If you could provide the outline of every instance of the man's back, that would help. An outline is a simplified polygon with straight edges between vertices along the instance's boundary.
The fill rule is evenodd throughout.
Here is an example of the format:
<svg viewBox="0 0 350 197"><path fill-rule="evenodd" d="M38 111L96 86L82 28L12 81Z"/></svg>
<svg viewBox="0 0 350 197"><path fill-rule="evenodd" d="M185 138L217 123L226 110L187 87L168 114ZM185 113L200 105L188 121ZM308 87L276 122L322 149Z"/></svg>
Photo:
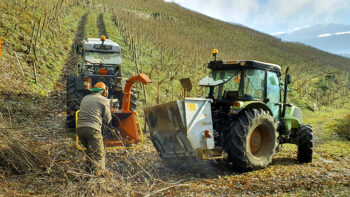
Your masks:
<svg viewBox="0 0 350 197"><path fill-rule="evenodd" d="M94 93L86 96L83 99L80 106L80 111L78 119L77 128L84 127L88 127L93 128L97 130L100 130L102 126L102 119L105 123L109 123L111 119L110 106L109 100L105 97L103 96L99 93Z"/></svg>

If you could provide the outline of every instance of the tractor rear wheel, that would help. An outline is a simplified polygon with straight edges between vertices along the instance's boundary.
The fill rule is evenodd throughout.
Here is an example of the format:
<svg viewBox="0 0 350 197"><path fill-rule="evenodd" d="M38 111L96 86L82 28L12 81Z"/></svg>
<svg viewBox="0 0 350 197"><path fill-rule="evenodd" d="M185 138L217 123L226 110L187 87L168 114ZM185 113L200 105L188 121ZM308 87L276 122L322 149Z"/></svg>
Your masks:
<svg viewBox="0 0 350 197"><path fill-rule="evenodd" d="M224 147L228 155L229 160L238 168L244 170L249 170L261 168L266 167L270 163L275 152L275 149L277 145L277 138L276 125L272 116L267 112L261 109L247 109L240 114L229 126L225 136Z"/></svg>
<svg viewBox="0 0 350 197"><path fill-rule="evenodd" d="M83 97L83 95L79 94L76 89L76 87L77 77L74 75L69 75L67 78L67 97L66 116L66 127L70 129L74 129L76 127L76 123L75 114L78 109L79 111L80 105L80 103Z"/></svg>
<svg viewBox="0 0 350 197"><path fill-rule="evenodd" d="M299 131L298 134L298 152L297 157L299 162L302 163L307 163L312 162L313 146L313 133L311 125L300 125Z"/></svg>

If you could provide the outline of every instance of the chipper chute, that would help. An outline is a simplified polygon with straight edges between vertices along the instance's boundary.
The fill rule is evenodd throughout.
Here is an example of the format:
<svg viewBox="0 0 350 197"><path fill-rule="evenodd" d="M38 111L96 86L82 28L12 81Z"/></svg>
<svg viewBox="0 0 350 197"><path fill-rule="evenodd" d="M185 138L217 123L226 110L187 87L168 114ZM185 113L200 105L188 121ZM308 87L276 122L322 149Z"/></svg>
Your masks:
<svg viewBox="0 0 350 197"><path fill-rule="evenodd" d="M141 74L132 77L128 79L125 85L123 95L123 99L122 108L121 112L115 112L112 116L112 124L109 126L112 128L104 128L103 131L108 134L102 136L105 136L103 141L107 150L119 149L124 148L133 148L127 145L133 144L137 144L140 140L139 131L141 135L141 142L143 139L142 132L138 119L137 112L130 110L130 99L132 92L132 85L136 82L140 82L145 85L152 82L146 75L141 73ZM79 139L76 134L76 147L81 150L86 149L79 145ZM79 111L77 111L76 120L78 120L78 115Z"/></svg>

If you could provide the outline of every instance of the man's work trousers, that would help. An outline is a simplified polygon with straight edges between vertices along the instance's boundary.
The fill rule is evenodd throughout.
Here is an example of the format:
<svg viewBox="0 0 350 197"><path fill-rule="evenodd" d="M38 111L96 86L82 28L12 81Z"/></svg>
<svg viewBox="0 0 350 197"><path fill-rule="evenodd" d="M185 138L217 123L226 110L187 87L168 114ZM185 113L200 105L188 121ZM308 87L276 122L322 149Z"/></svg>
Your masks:
<svg viewBox="0 0 350 197"><path fill-rule="evenodd" d="M101 131L99 131L89 127L79 127L81 128L77 128L77 134L81 143L87 148L86 153L88 157L87 162L90 172L104 170L105 170L105 155L104 148L103 139Z"/></svg>

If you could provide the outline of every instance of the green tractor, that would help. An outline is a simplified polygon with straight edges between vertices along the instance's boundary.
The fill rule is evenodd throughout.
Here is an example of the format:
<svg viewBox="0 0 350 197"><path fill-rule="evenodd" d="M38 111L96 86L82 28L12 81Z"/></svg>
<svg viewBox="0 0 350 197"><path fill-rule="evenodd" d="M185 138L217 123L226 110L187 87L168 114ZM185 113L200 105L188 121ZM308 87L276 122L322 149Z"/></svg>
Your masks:
<svg viewBox="0 0 350 197"><path fill-rule="evenodd" d="M278 65L256 61L236 61L216 60L217 51L213 50L215 61L211 61L207 67L212 71L200 81L198 85L206 87L206 98L188 98L144 109L149 127L151 139L161 158L169 162L183 161L224 159L230 162L240 169L252 170L266 167L271 161L273 156L283 144L288 143L296 144L298 148L297 158L300 163L312 162L313 146L313 134L311 126L302 124L302 114L300 108L287 103L287 95L288 85L292 80L287 68L284 82L282 78L281 70Z"/></svg>

